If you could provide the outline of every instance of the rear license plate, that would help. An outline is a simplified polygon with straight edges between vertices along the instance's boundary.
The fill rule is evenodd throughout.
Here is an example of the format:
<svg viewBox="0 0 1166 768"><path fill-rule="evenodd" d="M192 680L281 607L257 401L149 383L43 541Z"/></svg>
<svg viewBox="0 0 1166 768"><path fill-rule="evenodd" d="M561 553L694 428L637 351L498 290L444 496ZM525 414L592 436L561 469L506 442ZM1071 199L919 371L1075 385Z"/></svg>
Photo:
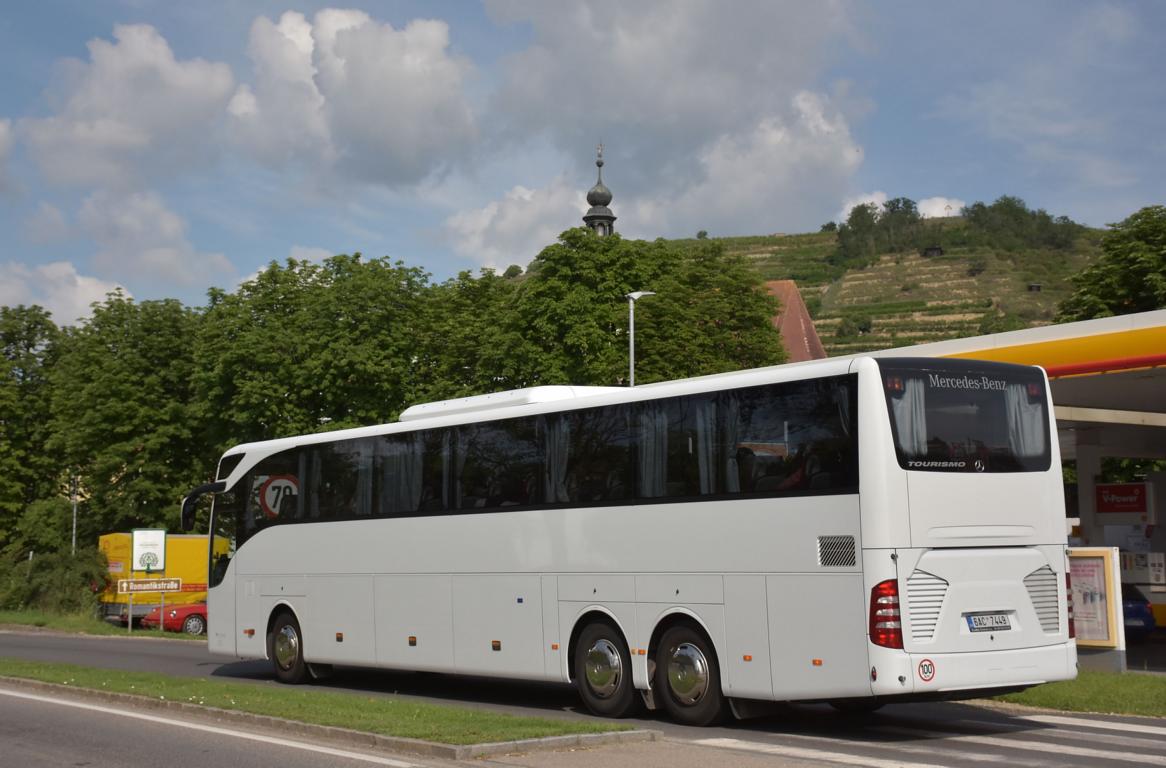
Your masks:
<svg viewBox="0 0 1166 768"><path fill-rule="evenodd" d="M969 630L973 632L1010 630L1010 622L1007 613L983 613L981 614L967 614L966 619L968 624Z"/></svg>

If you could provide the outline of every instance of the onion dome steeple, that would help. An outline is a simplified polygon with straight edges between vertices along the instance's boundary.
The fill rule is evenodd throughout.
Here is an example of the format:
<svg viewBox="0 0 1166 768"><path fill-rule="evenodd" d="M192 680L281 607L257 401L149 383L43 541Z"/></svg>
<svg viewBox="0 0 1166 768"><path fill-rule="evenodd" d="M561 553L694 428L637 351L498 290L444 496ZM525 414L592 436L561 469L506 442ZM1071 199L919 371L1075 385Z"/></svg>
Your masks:
<svg viewBox="0 0 1166 768"><path fill-rule="evenodd" d="M597 156L596 165L598 169L598 179L596 185L589 190L586 197L588 203L591 207L583 217L586 226L595 231L597 235L603 236L614 233L614 222L617 218L608 207L612 199L612 193L603 183L602 179L603 155L603 147L602 143L597 146Z"/></svg>

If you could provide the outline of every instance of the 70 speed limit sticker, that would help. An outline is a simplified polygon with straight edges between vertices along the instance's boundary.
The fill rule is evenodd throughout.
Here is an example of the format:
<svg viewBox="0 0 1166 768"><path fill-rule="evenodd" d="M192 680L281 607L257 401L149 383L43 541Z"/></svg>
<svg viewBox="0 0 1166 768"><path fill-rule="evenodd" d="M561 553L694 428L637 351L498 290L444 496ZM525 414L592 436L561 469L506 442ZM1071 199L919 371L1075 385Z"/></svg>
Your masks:
<svg viewBox="0 0 1166 768"><path fill-rule="evenodd" d="M933 661L926 658L919 662L917 670L919 678L924 682L929 682L934 679L936 672L936 668Z"/></svg>

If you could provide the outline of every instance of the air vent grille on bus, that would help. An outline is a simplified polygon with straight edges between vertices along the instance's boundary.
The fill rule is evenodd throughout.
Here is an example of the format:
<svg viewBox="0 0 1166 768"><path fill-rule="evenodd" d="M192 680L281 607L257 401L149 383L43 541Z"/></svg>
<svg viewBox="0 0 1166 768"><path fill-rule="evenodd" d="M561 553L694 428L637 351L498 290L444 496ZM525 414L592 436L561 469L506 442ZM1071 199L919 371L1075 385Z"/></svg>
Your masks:
<svg viewBox="0 0 1166 768"><path fill-rule="evenodd" d="M821 536L817 538L818 546L818 564L823 567L854 567L856 563L856 555L855 538L851 536Z"/></svg>
<svg viewBox="0 0 1166 768"><path fill-rule="evenodd" d="M1024 582L1040 624L1044 633L1055 633L1059 631L1058 593L1058 578L1050 566L1046 565L1026 576Z"/></svg>
<svg viewBox="0 0 1166 768"><path fill-rule="evenodd" d="M941 578L925 571L915 570L907 580L907 614L912 640L925 641L933 638L948 586L948 582Z"/></svg>

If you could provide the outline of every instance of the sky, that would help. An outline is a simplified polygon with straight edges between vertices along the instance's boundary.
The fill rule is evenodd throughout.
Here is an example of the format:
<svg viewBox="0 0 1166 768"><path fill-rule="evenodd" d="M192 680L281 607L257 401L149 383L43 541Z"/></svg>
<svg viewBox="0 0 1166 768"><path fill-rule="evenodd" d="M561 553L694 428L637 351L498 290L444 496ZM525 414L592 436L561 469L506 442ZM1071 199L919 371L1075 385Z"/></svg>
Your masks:
<svg viewBox="0 0 1166 768"><path fill-rule="evenodd" d="M1144 206L1166 202L1166 4L1154 2L782 2L778 0L507 0L424 2L41 0L4 4L0 24L0 305L41 304L63 325L88 316L90 303L119 288L137 300L172 298L201 307L211 287L232 290L270 263L357 252L422 267L438 282L464 271L527 264L564 229L580 225L601 141L618 232L634 238L717 236L814 231L861 202L910 196L925 215L944 215L1006 194L1095 227L1118 221Z"/></svg>

